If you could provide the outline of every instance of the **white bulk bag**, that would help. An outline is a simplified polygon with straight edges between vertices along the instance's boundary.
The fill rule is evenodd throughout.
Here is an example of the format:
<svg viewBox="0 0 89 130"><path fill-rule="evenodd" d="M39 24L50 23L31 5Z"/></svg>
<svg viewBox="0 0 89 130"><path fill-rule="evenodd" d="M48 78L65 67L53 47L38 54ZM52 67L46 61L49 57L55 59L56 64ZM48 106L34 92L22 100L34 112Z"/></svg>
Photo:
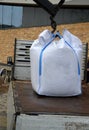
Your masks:
<svg viewBox="0 0 89 130"><path fill-rule="evenodd" d="M44 30L39 36L37 40L35 40L30 49L31 68L31 78L32 86L36 93L40 95L53 96L75 96L81 94L81 75L80 77L81 63L82 49L82 45L81 41L77 37L72 34L67 30L64 30L63 35L60 39L55 39L56 35L58 37L60 37L59 33L55 34L53 34L48 30Z"/></svg>

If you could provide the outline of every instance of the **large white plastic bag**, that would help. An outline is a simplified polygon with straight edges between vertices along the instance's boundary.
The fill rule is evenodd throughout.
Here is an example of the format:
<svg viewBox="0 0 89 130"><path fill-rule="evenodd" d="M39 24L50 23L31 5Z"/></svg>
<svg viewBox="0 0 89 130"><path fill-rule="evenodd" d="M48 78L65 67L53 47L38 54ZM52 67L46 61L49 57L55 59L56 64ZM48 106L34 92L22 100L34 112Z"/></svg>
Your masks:
<svg viewBox="0 0 89 130"><path fill-rule="evenodd" d="M64 30L62 39L57 40L53 40L53 35L50 31L46 30L39 35L38 39L34 41L34 42L30 49L31 68L31 80L33 89L40 95L53 96L73 96L81 94L81 83L80 72L81 65L80 60L81 62L82 48L82 44L80 40L68 31L66 30ZM47 42L46 40L47 38ZM50 42L51 41L53 42Z"/></svg>

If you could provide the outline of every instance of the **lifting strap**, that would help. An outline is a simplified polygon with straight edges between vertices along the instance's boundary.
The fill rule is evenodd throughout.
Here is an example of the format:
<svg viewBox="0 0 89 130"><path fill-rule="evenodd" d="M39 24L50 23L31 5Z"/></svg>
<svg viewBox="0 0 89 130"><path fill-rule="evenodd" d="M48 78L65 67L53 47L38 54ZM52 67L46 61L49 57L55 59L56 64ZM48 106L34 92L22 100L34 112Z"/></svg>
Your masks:
<svg viewBox="0 0 89 130"><path fill-rule="evenodd" d="M50 14L51 26L53 29L52 33L53 32L56 30L56 25L57 27L56 23L53 18L55 17L58 11L65 1L66 0L60 0L58 4L56 5L52 4L49 0L32 0L34 1L41 7L45 10Z"/></svg>

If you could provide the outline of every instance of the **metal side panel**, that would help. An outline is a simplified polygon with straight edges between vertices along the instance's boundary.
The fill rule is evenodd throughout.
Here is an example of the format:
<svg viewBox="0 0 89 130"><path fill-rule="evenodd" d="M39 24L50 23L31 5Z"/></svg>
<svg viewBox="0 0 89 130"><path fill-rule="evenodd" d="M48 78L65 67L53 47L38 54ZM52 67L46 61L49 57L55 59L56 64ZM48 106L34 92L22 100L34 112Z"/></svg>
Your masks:
<svg viewBox="0 0 89 130"><path fill-rule="evenodd" d="M31 78L31 76L30 67L25 67L21 66L23 67L17 66L16 65L14 72L14 78L18 80L30 80Z"/></svg>
<svg viewBox="0 0 89 130"><path fill-rule="evenodd" d="M31 46L34 41L24 40L15 39L15 43L14 56L14 60L13 75L13 79L22 80L30 80L31 75L30 72L30 57L29 52L30 54L29 50Z"/></svg>
<svg viewBox="0 0 89 130"><path fill-rule="evenodd" d="M16 55L29 55L29 50L20 50L19 52L17 48L16 51Z"/></svg>
<svg viewBox="0 0 89 130"><path fill-rule="evenodd" d="M31 44L35 41L31 40L21 40L17 39L16 42L18 45L23 45L21 44L26 45L33 45Z"/></svg>
<svg viewBox="0 0 89 130"><path fill-rule="evenodd" d="M25 60L17 60L15 63L15 68L16 68L16 66L29 67L30 67L30 63L28 59L27 61ZM16 69L15 69L15 70L16 70Z"/></svg>
<svg viewBox="0 0 89 130"><path fill-rule="evenodd" d="M86 82L87 76L87 63L88 49L88 43L84 43L83 46L82 59L82 63L81 70L82 68L81 73L81 80Z"/></svg>
<svg viewBox="0 0 89 130"><path fill-rule="evenodd" d="M81 80L84 80L84 70L82 70L81 73Z"/></svg>
<svg viewBox="0 0 89 130"><path fill-rule="evenodd" d="M26 55L20 54L18 55L16 55L16 59L17 61L19 60L23 61L22 60L26 61L30 61L30 56Z"/></svg>
<svg viewBox="0 0 89 130"><path fill-rule="evenodd" d="M8 93L7 98L7 130L12 130L13 127L15 122L14 121L15 108L14 105L13 92L12 88L13 84L13 82L10 82Z"/></svg>
<svg viewBox="0 0 89 130"><path fill-rule="evenodd" d="M34 116L22 114L23 115L18 116L17 119L16 126L16 130L88 130L89 128L89 117L81 116L83 117L79 116L75 116L59 115L42 115Z"/></svg>

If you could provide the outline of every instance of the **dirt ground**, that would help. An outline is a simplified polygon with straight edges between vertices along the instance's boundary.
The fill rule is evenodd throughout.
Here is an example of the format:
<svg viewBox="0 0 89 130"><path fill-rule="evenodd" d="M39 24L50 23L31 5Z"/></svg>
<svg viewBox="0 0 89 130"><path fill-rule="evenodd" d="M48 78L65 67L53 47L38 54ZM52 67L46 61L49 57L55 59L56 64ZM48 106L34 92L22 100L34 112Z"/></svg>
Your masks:
<svg viewBox="0 0 89 130"><path fill-rule="evenodd" d="M45 29L53 30L52 29L50 26L45 26L47 27L36 27L28 28L12 29L8 29L0 30L0 62L5 63L7 63L7 58L8 56L12 56L13 59L14 53L14 48L15 38L20 39L28 40L32 40L37 39L37 38L39 34L40 33ZM57 29L62 35L62 31L65 29L69 29L68 30L75 35L80 38L80 40L84 43L89 43L89 22L85 23L81 23L73 24L59 25L58 24Z"/></svg>

